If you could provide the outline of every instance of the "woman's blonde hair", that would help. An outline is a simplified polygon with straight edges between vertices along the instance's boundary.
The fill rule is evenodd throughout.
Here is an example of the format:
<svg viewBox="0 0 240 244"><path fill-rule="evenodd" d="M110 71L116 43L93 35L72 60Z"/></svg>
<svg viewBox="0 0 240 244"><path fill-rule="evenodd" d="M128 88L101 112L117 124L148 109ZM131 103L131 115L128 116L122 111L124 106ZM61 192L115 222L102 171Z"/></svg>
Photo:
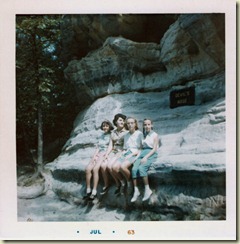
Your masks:
<svg viewBox="0 0 240 244"><path fill-rule="evenodd" d="M137 120L135 118L131 117L127 117L126 122L126 124L129 119L133 119L135 124L135 130L138 130L139 129Z"/></svg>

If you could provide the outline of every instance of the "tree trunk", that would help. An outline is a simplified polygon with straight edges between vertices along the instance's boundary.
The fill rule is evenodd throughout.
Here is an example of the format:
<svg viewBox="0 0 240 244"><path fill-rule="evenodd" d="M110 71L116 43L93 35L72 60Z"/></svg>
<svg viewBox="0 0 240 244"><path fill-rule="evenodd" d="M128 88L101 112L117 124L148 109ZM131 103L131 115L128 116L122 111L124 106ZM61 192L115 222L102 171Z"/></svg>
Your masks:
<svg viewBox="0 0 240 244"><path fill-rule="evenodd" d="M38 136L37 155L37 171L36 173L37 177L42 175L43 167L43 130L42 111L42 98L40 90L41 81L40 80L39 61L38 59L39 57L37 49L37 42L38 38L36 34L36 32L35 30L32 36L33 38L34 54L35 60L34 58L35 64L35 75L36 79L37 99L38 103L37 112L37 122L38 130L37 128Z"/></svg>
<svg viewBox="0 0 240 244"><path fill-rule="evenodd" d="M43 130L42 132L43 128L42 113L41 105L39 105L38 110L38 140L37 161L38 171L39 173L42 172L43 168Z"/></svg>

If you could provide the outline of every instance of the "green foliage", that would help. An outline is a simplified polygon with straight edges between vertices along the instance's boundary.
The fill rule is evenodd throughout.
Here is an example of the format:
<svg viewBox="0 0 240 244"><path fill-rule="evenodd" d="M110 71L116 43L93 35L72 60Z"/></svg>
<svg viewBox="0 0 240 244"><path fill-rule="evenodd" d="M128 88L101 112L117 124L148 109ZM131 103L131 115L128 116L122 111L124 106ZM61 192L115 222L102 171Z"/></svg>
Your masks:
<svg viewBox="0 0 240 244"><path fill-rule="evenodd" d="M73 97L71 84L67 84L64 78L63 71L64 67L62 61L59 57L61 50L61 30L60 28L62 15L18 15L16 18L16 110L17 132L18 145L24 141L24 150L37 149L37 137L38 133L37 128L38 123L37 112L40 107L43 114L43 133L45 145L47 145L47 142L53 141L60 137L67 137L70 127L63 122L67 119L72 120L77 112L69 107L76 108L75 99L68 99ZM71 127L73 125L68 122ZM66 119L62 119L64 116Z"/></svg>

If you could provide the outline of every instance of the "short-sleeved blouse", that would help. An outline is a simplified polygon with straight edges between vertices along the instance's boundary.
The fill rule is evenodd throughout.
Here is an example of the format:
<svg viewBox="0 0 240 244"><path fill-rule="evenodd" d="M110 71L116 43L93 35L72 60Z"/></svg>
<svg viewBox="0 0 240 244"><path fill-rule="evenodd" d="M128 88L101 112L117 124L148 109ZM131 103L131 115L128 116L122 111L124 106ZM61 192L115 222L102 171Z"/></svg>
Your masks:
<svg viewBox="0 0 240 244"><path fill-rule="evenodd" d="M100 151L104 151L107 150L110 140L110 138L111 134L109 133L105 133L101 134L98 138L98 147Z"/></svg>
<svg viewBox="0 0 240 244"><path fill-rule="evenodd" d="M159 135L155 132L153 131L149 131L151 132L147 134L145 138L144 138L142 142L143 146L143 148L149 149L147 148L153 148L154 146L154 142L155 138Z"/></svg>
<svg viewBox="0 0 240 244"><path fill-rule="evenodd" d="M133 153L134 153L138 152L139 148L140 150L142 146L143 134L141 131L137 130L132 134L129 131L124 137L124 150L129 150Z"/></svg>
<svg viewBox="0 0 240 244"><path fill-rule="evenodd" d="M112 131L111 135L111 139L113 143L113 151L122 151L123 149L124 140L124 136L128 131L124 128L120 131L119 131L116 129Z"/></svg>

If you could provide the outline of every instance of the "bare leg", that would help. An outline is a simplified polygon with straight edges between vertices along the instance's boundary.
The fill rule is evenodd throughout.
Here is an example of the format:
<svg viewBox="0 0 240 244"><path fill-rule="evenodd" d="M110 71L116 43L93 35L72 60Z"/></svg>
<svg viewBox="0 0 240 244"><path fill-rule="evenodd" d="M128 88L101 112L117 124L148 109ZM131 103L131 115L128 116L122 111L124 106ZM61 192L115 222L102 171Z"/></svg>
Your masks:
<svg viewBox="0 0 240 244"><path fill-rule="evenodd" d="M86 173L86 188L89 189L91 188L91 184L92 170L94 166L94 162L95 161L91 160L87 167L85 171Z"/></svg>
<svg viewBox="0 0 240 244"><path fill-rule="evenodd" d="M145 185L149 185L148 178L146 175L145 177L143 177L144 186Z"/></svg>
<svg viewBox="0 0 240 244"><path fill-rule="evenodd" d="M120 169L123 174L128 182L130 181L131 174L128 168L133 164L131 163L130 162L126 160L127 161L124 161L121 165Z"/></svg>
<svg viewBox="0 0 240 244"><path fill-rule="evenodd" d="M137 187L137 179L133 179L133 183L134 187Z"/></svg>
<svg viewBox="0 0 240 244"><path fill-rule="evenodd" d="M101 167L101 171L104 183L104 186L107 187L109 186L109 179L107 167L108 161L106 160L102 162Z"/></svg>
<svg viewBox="0 0 240 244"><path fill-rule="evenodd" d="M118 178L113 169L113 165L114 165L118 157L116 155L115 158L114 156L108 164L107 167L108 172L110 173L114 180L117 186L120 186L120 183Z"/></svg>
<svg viewBox="0 0 240 244"><path fill-rule="evenodd" d="M103 158L104 157L100 156L97 161L95 167L93 169L93 189L95 193L95 190L97 190L98 183L99 181L99 170L102 163Z"/></svg>
<svg viewBox="0 0 240 244"><path fill-rule="evenodd" d="M113 174L120 182L123 181L123 177L121 173L120 172L121 163L117 161L113 164L112 168L112 172Z"/></svg>

